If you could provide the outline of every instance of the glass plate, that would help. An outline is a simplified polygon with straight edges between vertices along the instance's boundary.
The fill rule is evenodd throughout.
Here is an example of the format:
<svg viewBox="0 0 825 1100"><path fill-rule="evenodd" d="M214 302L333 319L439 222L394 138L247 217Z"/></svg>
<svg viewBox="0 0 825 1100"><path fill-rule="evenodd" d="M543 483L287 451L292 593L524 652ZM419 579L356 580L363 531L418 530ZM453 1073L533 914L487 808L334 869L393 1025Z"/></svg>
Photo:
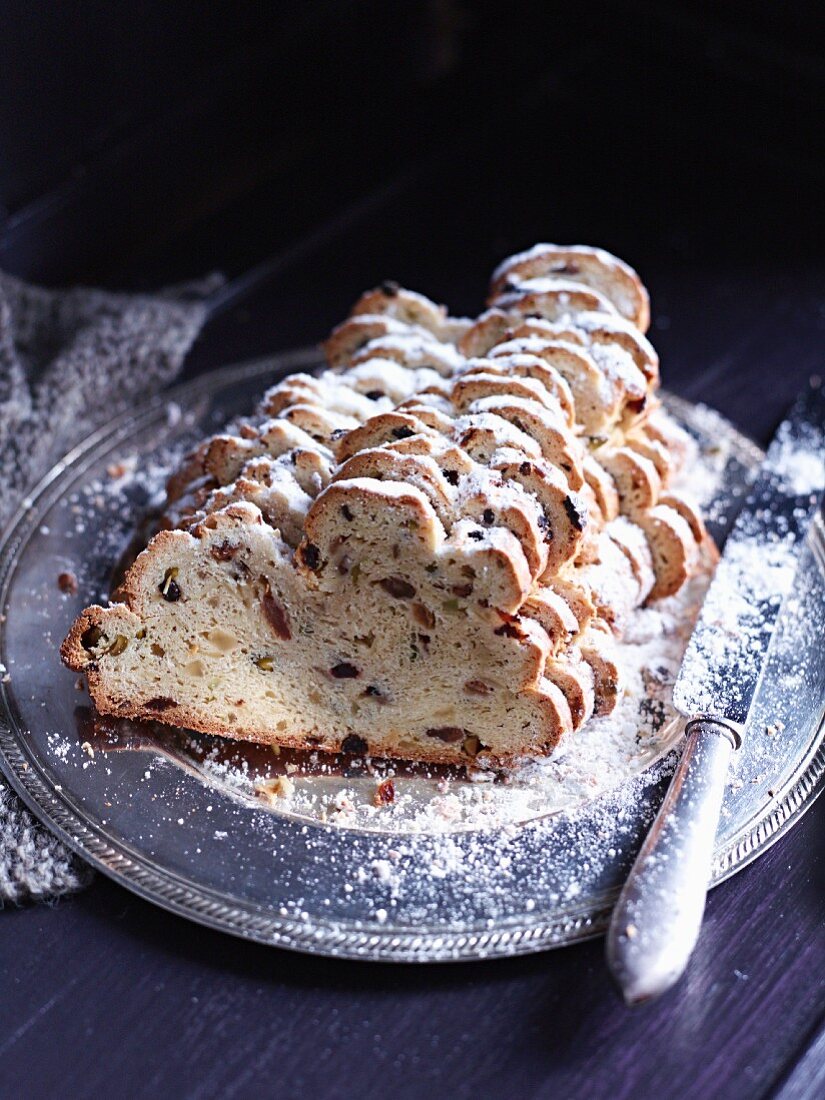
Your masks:
<svg viewBox="0 0 825 1100"><path fill-rule="evenodd" d="M252 408L264 387L290 371L318 366L317 352L301 351L218 371L174 391L95 434L58 464L24 503L10 529L0 556L0 660L8 671L0 686L0 767L35 814L99 869L148 899L202 923L266 943L320 954L399 961L434 961L502 956L554 947L603 932L614 898L660 800L675 754L656 760L679 738L679 728L668 727L639 756L639 772L601 795L566 807L514 798L505 785L472 783L459 773L284 754L150 725L105 722L92 715L86 695L59 662L58 647L76 613L91 601L106 598L171 460L193 441ZM807 546L745 743L727 791L714 868L714 883L723 880L760 854L797 819L821 788L825 766L821 727L825 674L822 668L802 680L795 654L825 636L825 554L819 529ZM671 411L697 439L713 483L706 506L714 534L723 536L761 453L712 410L667 398ZM291 775L317 798L266 805L256 792L256 777ZM353 791L367 803L391 766L399 799L389 812L352 814L346 803ZM457 803L475 806L476 815L423 812Z"/></svg>

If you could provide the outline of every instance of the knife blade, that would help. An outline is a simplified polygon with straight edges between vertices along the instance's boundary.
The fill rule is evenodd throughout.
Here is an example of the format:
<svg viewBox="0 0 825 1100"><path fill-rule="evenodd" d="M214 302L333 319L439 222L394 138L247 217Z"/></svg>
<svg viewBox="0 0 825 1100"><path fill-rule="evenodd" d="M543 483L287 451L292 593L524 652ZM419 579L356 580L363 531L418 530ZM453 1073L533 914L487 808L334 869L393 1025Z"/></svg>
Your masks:
<svg viewBox="0 0 825 1100"><path fill-rule="evenodd" d="M794 583L798 553L821 506L825 487L825 391L816 378L798 398L788 418L780 426L730 534L686 651L673 694L674 705L687 719L685 748L660 810L641 849L615 907L607 937L607 962L629 1005L660 995L680 978L698 937L711 870L714 843L731 756L747 733L748 716L761 679L782 603Z"/></svg>

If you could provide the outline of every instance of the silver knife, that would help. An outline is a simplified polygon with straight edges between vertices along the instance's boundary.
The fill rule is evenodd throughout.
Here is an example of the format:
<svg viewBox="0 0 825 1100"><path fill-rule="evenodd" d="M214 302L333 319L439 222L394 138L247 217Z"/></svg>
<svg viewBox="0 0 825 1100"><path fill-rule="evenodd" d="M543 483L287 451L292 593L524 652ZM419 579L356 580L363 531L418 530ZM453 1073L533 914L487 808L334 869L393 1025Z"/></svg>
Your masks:
<svg viewBox="0 0 825 1100"><path fill-rule="evenodd" d="M747 734L748 715L759 684L782 601L793 585L798 553L821 506L825 484L825 394L818 378L799 397L788 419L781 424L732 530L689 643L674 690L674 706L688 719L684 751L661 807L616 904L607 937L607 961L628 1005L659 996L676 982L685 969L699 933L711 871L715 838L731 758Z"/></svg>

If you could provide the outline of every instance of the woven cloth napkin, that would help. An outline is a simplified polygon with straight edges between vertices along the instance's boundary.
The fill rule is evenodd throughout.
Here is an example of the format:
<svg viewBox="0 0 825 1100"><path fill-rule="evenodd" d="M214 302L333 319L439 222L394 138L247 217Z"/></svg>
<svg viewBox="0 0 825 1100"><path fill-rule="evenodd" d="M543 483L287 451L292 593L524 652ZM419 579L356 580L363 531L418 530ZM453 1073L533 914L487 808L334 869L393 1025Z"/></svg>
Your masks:
<svg viewBox="0 0 825 1100"><path fill-rule="evenodd" d="M48 290L32 286L0 272L0 485L0 531L4 528L24 492L76 443L136 401L160 389L176 375L207 317L205 298L222 280L217 276L148 296L115 294L89 289ZM0 775L0 903L52 898L81 888L91 878L91 870L27 812Z"/></svg>

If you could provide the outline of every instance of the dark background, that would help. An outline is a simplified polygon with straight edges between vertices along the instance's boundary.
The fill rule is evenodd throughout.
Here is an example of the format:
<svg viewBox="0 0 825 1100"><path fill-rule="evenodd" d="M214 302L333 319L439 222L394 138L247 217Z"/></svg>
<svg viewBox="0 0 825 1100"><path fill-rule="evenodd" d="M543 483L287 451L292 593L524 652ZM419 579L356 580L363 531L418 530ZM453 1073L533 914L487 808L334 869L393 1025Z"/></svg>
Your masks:
<svg viewBox="0 0 825 1100"><path fill-rule="evenodd" d="M391 276L463 311L479 310L489 269L507 253L541 239L602 244L636 265L653 293L653 335L670 389L716 406L763 443L808 374L822 368L825 304L823 120L825 116L825 22L819 5L691 2L512 5L461 0L265 3L14 3L0 6L0 267L36 282L148 289L220 269L228 278L186 373L321 338L365 286ZM787 839L712 896L700 947L683 984L658 1004L627 1014L608 987L599 942L520 961L413 970L312 960L233 941L159 912L102 879L75 899L0 916L0 1094L11 1096L165 1096L784 1097L825 1095L823 809L821 802Z"/></svg>

